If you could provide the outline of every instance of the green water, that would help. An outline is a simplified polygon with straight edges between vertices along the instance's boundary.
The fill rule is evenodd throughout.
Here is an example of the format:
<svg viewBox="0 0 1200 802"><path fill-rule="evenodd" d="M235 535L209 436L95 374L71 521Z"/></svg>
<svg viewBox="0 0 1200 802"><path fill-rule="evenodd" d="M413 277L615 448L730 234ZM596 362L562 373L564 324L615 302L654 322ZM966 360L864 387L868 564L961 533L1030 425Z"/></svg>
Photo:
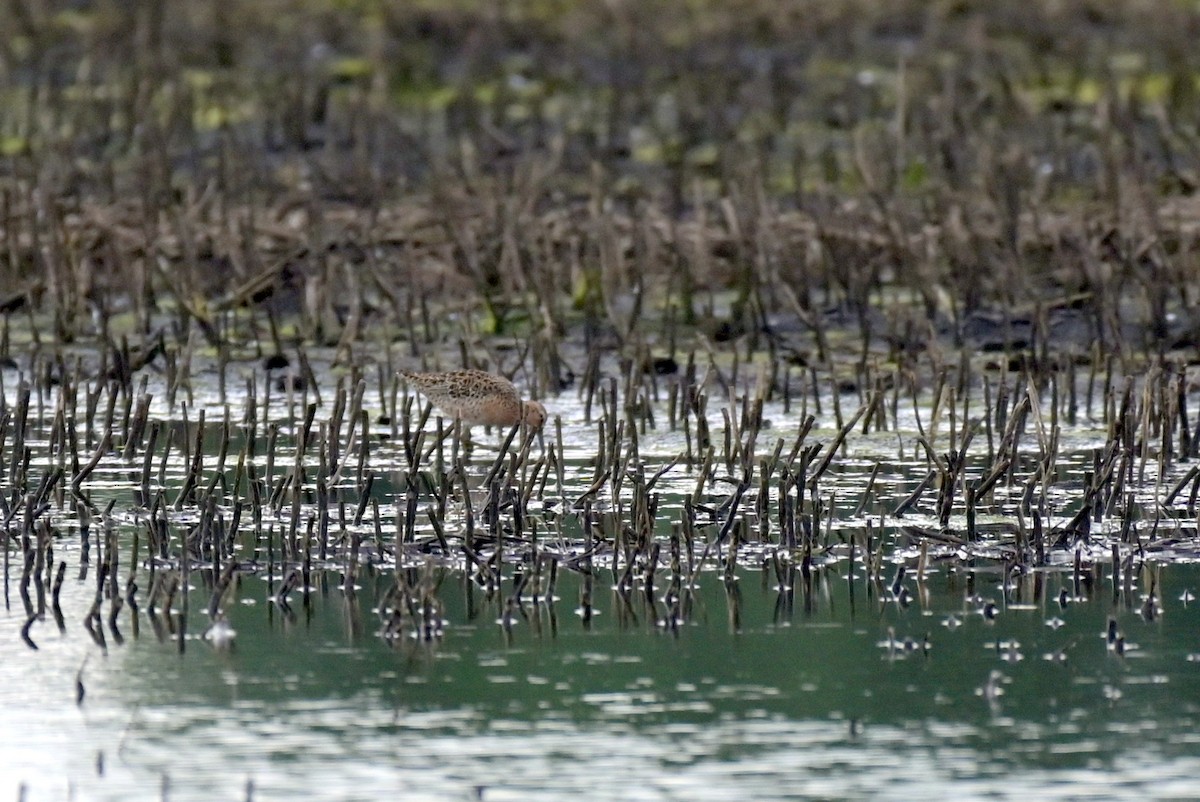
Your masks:
<svg viewBox="0 0 1200 802"><path fill-rule="evenodd" d="M92 600L94 578L69 580L63 593L64 633L47 620L29 630L37 652L21 643L19 603L0 620L4 643L0 772L10 799L554 799L913 798L941 793L960 798L1190 798L1196 793L1200 676L1189 655L1200 650L1200 606L1179 599L1188 588L1200 588L1200 570L1188 564L1162 568L1163 612L1149 621L1100 577L1083 599L1059 606L1060 590L1075 593L1069 572L1027 576L1004 593L997 572L975 574L971 601L964 569L937 568L920 585L909 575L907 608L860 578L848 582L843 564L781 593L772 576L744 570L728 589L716 574L704 574L681 626L662 627L661 593L616 595L607 571L597 575L590 622L579 616L580 576L563 572L554 603L526 604L510 627L500 626L503 604L448 572L437 590L446 627L441 638L385 640L375 607L392 577L366 571L352 600L329 573L307 595L294 593L289 615L271 601L264 577L243 576L228 610L237 637L223 650L200 638L208 595L202 571L192 574L190 635L157 637L146 611L119 616L120 646L109 631L102 651L80 623ZM1128 645L1122 656L1102 637L1111 615ZM977 612L988 599L997 605L994 619ZM77 705L76 675L85 692ZM1046 659L1065 648L1066 660Z"/></svg>
<svg viewBox="0 0 1200 802"><path fill-rule="evenodd" d="M1193 799L1200 793L1200 601L1200 568L1188 557L1196 530L1181 501L1158 501L1190 466L1174 464L1160 481L1148 464L1130 542L1119 542L1120 519L1108 518L1078 551L1054 550L1041 570L1005 573L1024 477L1035 469L1031 444L1013 485L998 487L979 519L1010 530L963 547L925 539L929 568L920 579L922 541L904 534L904 525L938 528L931 493L902 520L888 516L928 470L909 433L855 434L821 482L825 511L811 576L760 569L780 535L742 545L735 581L726 581L713 552L681 606L668 606L667 543L687 496L696 493L702 510L717 510L733 494L724 469L699 489L695 470L679 463L661 476L655 534L663 549L651 592L640 581L625 595L615 592L611 547L600 549L589 581L566 566L587 547L574 501L593 482L597 430L572 398L552 401L563 422L563 486L553 477L529 509L544 553L561 557L554 599L508 604L523 550L511 544L500 590L490 595L468 578L456 550L437 568L418 545L431 539L423 491L417 539L403 554L407 579L432 589L442 629L428 638L386 637L380 610L396 580L390 556L379 565L372 508L358 532L366 545L351 596L343 592L344 547L279 605L279 543L293 506L264 507L262 533L246 507L234 539L239 560L263 570L238 574L222 606L236 635L223 647L206 638L212 571L191 569L186 594L151 616L146 511L136 494L142 462L108 454L82 487L98 510L112 500L121 589L134 569L139 609L124 606L110 625L111 600L104 598L97 631L83 625L94 602L102 551L95 519L86 561L71 503L52 504L53 560L66 563L60 630L50 609L31 623L18 588L22 570L19 517L10 531L7 600L0 614L0 800L214 799L467 800L995 799ZM161 437L152 462L152 487L163 490L171 524L170 565L179 568L180 539L201 517L193 503L174 509L187 470L180 417L156 388L152 416L181 433L168 458ZM1046 496L1048 530L1078 510L1082 473L1103 437L1084 429L1062 436L1058 479ZM383 546L394 543L406 458L396 441L372 439L369 460ZM295 463L295 427L282 405L261 412L283 426L269 476L261 426L254 464L268 492ZM248 490L231 477L242 442L235 439L222 475L206 461L200 486L212 483L224 521ZM684 450L683 434L661 427L640 438L645 475L652 476ZM795 437L800 417L772 407L760 451ZM483 434L468 471L474 488L494 458L494 439ZM35 424L31 488L57 458L48 449ZM686 574L719 527L702 511ZM463 504L454 500L446 510L446 536L461 543ZM868 581L863 565L868 538L883 558L878 581ZM228 409L205 397L209 436L216 433ZM346 483L330 499L354 511L359 499ZM312 519L316 497L305 484L298 521ZM615 509L606 486L593 499L600 519ZM833 428L828 411L810 437L827 443ZM755 536L755 486L741 506ZM1125 567L1114 586L1110 561L1114 544ZM878 462L877 482L864 500L866 477ZM626 481L616 517L630 514ZM799 563L800 553L780 548L779 559ZM774 522L779 503L773 488L767 514Z"/></svg>

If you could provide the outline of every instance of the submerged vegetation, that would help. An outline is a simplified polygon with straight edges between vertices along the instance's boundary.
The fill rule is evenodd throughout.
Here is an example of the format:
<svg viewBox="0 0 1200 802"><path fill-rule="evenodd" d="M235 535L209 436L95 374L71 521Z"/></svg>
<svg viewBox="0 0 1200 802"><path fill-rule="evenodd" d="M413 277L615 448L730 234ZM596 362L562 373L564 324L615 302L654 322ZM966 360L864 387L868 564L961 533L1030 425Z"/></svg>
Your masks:
<svg viewBox="0 0 1200 802"><path fill-rule="evenodd" d="M384 0L12 0L0 9L0 510L3 575L0 771L21 798L143 798L157 779L160 799L338 794L392 798L740 798L1191 796L1196 772L1195 590L1200 537L1200 7L1194 0L716 2ZM427 404L416 371L487 370L510 402L532 398L542 428L470 429Z"/></svg>
<svg viewBox="0 0 1200 802"><path fill-rule="evenodd" d="M1156 565L1199 554L1200 418L1200 8L1189 2L720 3L212 2L141 3L14 3L0 39L0 354L6 361L0 419L6 584L16 581L27 615L22 637L56 605L66 563L54 556L69 531L100 569L88 628L101 643L125 604L170 611L196 571L206 575L212 621L243 574L268 571L276 605L313 587L313 572L336 571L347 594L364 568L395 570L395 586L379 604L383 636L438 632L437 571L464 575L488 589L506 621L553 592L558 571L582 572L587 615L592 577L607 573L623 594L642 587L667 628L686 620L686 597L700 572L759 566L788 589L833 569L901 599L907 570L922 578L935 561L998 564L1019 593L1040 594L1046 565L1092 586L1109 563L1114 593L1155 614ZM503 432L500 447L431 416L398 376L413 368L482 368L511 378L551 410L544 433Z"/></svg>

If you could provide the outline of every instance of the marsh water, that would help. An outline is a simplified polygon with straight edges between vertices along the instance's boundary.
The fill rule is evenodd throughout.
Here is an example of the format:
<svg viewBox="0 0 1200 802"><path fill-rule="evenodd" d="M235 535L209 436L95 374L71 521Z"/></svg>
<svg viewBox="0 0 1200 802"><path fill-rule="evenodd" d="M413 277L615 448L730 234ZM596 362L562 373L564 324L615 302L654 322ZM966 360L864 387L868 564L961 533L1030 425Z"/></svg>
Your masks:
<svg viewBox="0 0 1200 802"><path fill-rule="evenodd" d="M1200 6L1198 2L621 2L102 2L39 0L0 7L0 800L269 800L1200 799L1200 601ZM553 414L544 432L462 432L404 389L398 371L464 367L505 375Z"/></svg>
<svg viewBox="0 0 1200 802"><path fill-rule="evenodd" d="M1015 565L994 543L922 546L903 526L933 519L919 508L903 522L887 513L925 474L905 432L855 438L837 467L823 547L807 561L779 560L779 551L747 543L733 564L721 547L685 556L684 582L672 585L666 568L622 584L619 565L599 556L582 572L570 558L584 551L572 501L592 483L595 428L577 399L566 393L547 402L563 422L564 485L545 489L540 547L563 558L553 583L513 593L527 565L503 565L499 588L487 588L446 554L409 555L399 572L429 600L425 627L389 632L387 611L398 578L395 563L365 555L347 584L345 563L329 558L281 600L282 576L257 542L241 537L234 548L245 565L222 595L220 628L206 614L220 568L190 563L171 602L146 605L148 590L168 565L134 543L145 516L133 499L136 468L108 458L90 482L92 503L116 502L106 516L115 538L102 543L96 525L82 538L77 519L61 506L52 548L67 570L57 603L63 619L21 606L19 551L12 552L0 625L0 774L7 797L25 800L98 799L634 799L646 800L856 798L1195 798L1200 774L1200 568L1181 554L1141 547L1195 532L1187 516L1141 516L1137 546L1119 546L1116 576L1107 539L1051 552L1041 567ZM104 549L116 543L121 581L134 580L142 603L92 618ZM679 464L663 474L655 529L665 543L696 484L695 471ZM372 455L384 539L392 540L402 494L384 466L401 457L382 439ZM1089 461L1096 434L1083 424L1061 438L1062 487ZM651 474L680 453L681 435L662 426L642 435L641 460ZM469 473L478 479L492 463L496 434L477 432ZM798 415L768 404L770 438L795 436ZM161 478L169 495L184 482L186 459L163 457ZM697 496L714 507L731 491L712 481ZM205 395L188 412L206 406L214 433L225 410ZM874 497L860 506L869 472L881 464ZM150 417L181 421L155 394ZM1185 472L1186 464L1144 483L1161 488ZM825 437L832 423L828 404L813 437ZM288 418L281 399L266 417ZM1065 502L1047 524L1074 512ZM882 564L869 570L871 541ZM997 501L994 520L1010 518Z"/></svg>
<svg viewBox="0 0 1200 802"><path fill-rule="evenodd" d="M442 589L447 625L440 642L389 645L379 638L371 600L383 583L368 580L354 601L332 587L316 588L290 619L272 608L264 581L246 581L231 617L238 638L227 652L190 639L181 653L172 639L158 640L144 621L136 638L125 621L125 643L101 653L74 619L65 633L45 632L36 653L23 651L10 615L4 675L3 759L10 794L23 784L26 799L132 799L163 795L173 799L257 798L552 799L912 798L948 792L959 798L1193 798L1200 682L1190 655L1196 648L1200 610L1177 599L1189 587L1200 587L1200 571L1183 565L1164 571L1170 593L1160 620L1150 623L1118 607L1104 590L1063 610L1045 600L1061 583L1047 575L1044 598L1004 609L990 621L963 601L965 577L938 572L927 581L928 598L905 609L873 599L841 578L789 598L745 571L730 594L714 577L700 583L689 624L668 635L638 599L631 610L606 590L589 625L577 616L578 582L562 581L558 601L529 609L509 633L497 624L498 612L450 579ZM1115 613L1131 643L1122 657L1105 644L1106 619ZM1001 601L994 575L980 581L980 590ZM901 641L928 635L929 648L909 651ZM76 706L75 679L81 668L86 695ZM891 627L901 645L886 645ZM68 608L75 620L85 600Z"/></svg>

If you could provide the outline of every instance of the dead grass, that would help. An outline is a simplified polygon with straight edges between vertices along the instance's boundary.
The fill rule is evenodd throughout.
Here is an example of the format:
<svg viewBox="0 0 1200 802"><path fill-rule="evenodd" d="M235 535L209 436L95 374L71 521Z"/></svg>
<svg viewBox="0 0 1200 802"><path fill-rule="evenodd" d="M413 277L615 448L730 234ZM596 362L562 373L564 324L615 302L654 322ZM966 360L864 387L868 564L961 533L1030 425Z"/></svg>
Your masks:
<svg viewBox="0 0 1200 802"><path fill-rule="evenodd" d="M962 342L977 313L1027 317L1063 306L1085 310L1124 360L1196 344L1200 162L1200 67L1194 47L1200 12L1187 3L907 3L668 3L528 3L498 12L486 4L253 3L224 0L207 4L14 4L14 24L1 43L0 279L43 334L67 341L154 332L168 321L182 334L195 324L212 345L257 340L271 317L305 340L339 345L405 336L413 348L503 334L535 342L534 354L550 355L591 329L630 356L675 340L675 327L696 325L719 341L769 333L768 321L790 320L807 334L786 346L825 360L827 326L860 334L850 351L865 353L878 339Z"/></svg>

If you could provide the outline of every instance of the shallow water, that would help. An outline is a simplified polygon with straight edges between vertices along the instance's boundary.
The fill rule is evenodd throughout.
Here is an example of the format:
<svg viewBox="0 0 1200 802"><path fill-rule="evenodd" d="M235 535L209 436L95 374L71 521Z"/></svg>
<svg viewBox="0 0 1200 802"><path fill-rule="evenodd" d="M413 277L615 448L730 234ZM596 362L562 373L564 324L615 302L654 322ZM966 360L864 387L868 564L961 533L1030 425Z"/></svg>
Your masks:
<svg viewBox="0 0 1200 802"><path fill-rule="evenodd" d="M887 432L853 436L820 485L832 513L807 579L791 554L776 574L772 548L744 543L734 581L724 580L714 551L675 613L664 600L671 577L664 562L648 593L641 578L624 595L615 590L611 548L596 557L593 584L564 566L553 599L507 605L517 565L505 565L501 592L489 594L443 556L407 554L409 580L434 587L443 631L428 638L386 638L379 609L395 579L393 564L364 559L353 596L342 592L345 551L314 567L311 588L293 590L285 607L275 600L282 574L252 537L238 536L238 558L260 569L239 575L223 606L236 636L222 647L205 637L214 572L194 566L171 611L149 614L144 510L131 499L142 465L106 458L87 482L90 499L99 507L113 499L122 587L130 571L133 532L142 536L136 572L141 610L125 607L94 636L83 624L96 594L100 548L94 530L86 569L71 508L56 513L55 558L67 562L60 631L49 611L21 635L27 617L18 594L20 551L13 551L0 633L5 659L0 664L0 789L22 799L563 799L643 800L858 798L1194 798L1200 761L1200 601L1200 567L1178 554L1150 548L1166 534L1194 538L1195 526L1175 504L1156 520L1146 512L1187 467L1176 465L1157 483L1153 460L1136 491L1145 506L1134 527L1149 551L1121 543L1118 555L1134 564L1112 581L1111 541L1103 535L1075 550L1050 552L1047 569L1014 569L1000 557L1000 540L986 538L968 548L926 542L928 569L918 577L922 547L904 525L937 526L928 498L902 521L887 515L927 471L910 435ZM547 483L549 509L534 503L544 550L562 555L582 552L580 523L570 504L593 481L596 434L578 402L563 396L550 405L563 419L564 486ZM1080 474L1103 437L1083 426L1064 435L1057 482L1050 488L1048 527L1077 510ZM385 540L394 538L404 452L394 441L374 441L370 457ZM683 463L662 476L656 535L665 540L697 480ZM684 436L663 426L640 437L647 477L685 450ZM800 416L773 406L758 450L794 440ZM1022 487L1000 488L979 521L1011 525ZM275 475L294 464L293 427L279 398L264 418L283 423ZM187 468L178 450L153 469L173 500ZM868 537L886 545L879 580L867 579L862 568ZM209 394L201 397L213 450L225 408ZM486 472L495 436L480 432L470 475ZM718 481L701 487L700 503L717 509L733 490ZM198 509L167 510L177 535L199 519ZM809 440L827 443L835 428L827 405ZM181 414L156 397L152 414L181 429ZM876 490L858 514L866 477L879 462ZM450 505L446 526L451 538L461 530L462 506ZM613 508L606 484L594 501L598 513ZM356 530L370 542L375 523L368 517ZM281 517L267 509L268 528L283 526ZM683 557L685 575L703 547ZM720 409L709 409L715 439Z"/></svg>
<svg viewBox="0 0 1200 802"><path fill-rule="evenodd" d="M269 601L266 580L244 577L229 618L237 634L232 646L217 650L197 633L158 640L143 612L135 638L129 617L121 617L125 642L100 651L79 622L91 600L90 582L69 581L62 598L67 630L35 626L36 653L19 642L20 615L5 615L0 762L11 794L23 787L25 799L269 798L554 799L577 793L589 799L912 798L916 796L1078 798L1186 798L1194 795L1200 701L1198 665L1200 606L1178 598L1200 582L1196 566L1162 569L1163 612L1151 622L1113 598L1107 584L1060 608L1059 590L1074 591L1068 575L1052 571L1028 578L1005 596L992 572L973 577L980 599L966 600L967 573L939 568L922 583L906 581L915 599L905 608L859 579L825 571L810 590L781 591L757 572L742 571L731 591L710 574L697 587L688 622L673 632L659 625L640 590L629 599L599 588L589 625L578 616L579 576L563 574L555 603L526 604L514 626L500 626L501 606L447 573L440 590L447 625L441 640L385 642L373 601L391 582L370 576L351 602L331 582L294 601L292 618ZM1103 637L1111 615L1128 644L1122 656ZM993 619L979 612L989 599L998 605ZM76 705L77 672L85 693Z"/></svg>

